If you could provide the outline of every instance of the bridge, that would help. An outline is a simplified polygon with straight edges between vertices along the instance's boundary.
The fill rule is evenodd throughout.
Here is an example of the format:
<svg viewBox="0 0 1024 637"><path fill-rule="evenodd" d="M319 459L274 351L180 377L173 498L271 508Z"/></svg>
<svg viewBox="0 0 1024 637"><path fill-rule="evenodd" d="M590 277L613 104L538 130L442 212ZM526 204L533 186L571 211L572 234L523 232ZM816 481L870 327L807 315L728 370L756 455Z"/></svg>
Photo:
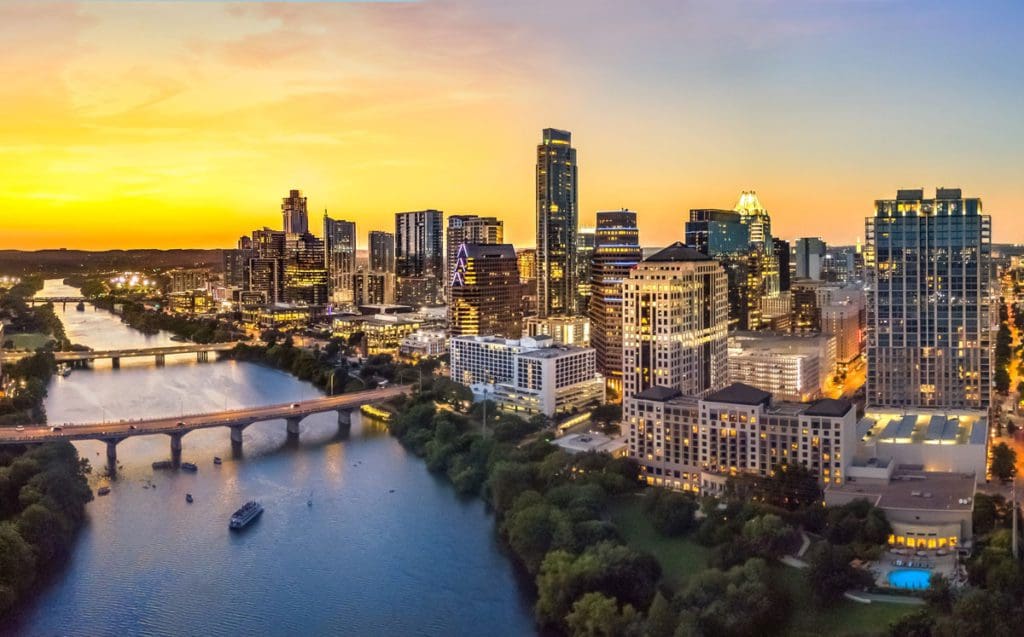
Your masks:
<svg viewBox="0 0 1024 637"><path fill-rule="evenodd" d="M201 344L197 343L188 343L180 345L149 348L135 348L111 350L98 350L64 351L54 352L55 361L59 364L64 363L68 364L85 363L99 359L111 359L114 368L119 368L121 358L132 358L153 356L157 365L161 367L165 362L166 356L170 355L196 353L198 361L203 362L207 361L211 352L223 352L232 350L238 344L235 342ZM4 363L11 363L32 355L32 352L5 352L0 355L0 360Z"/></svg>
<svg viewBox="0 0 1024 637"><path fill-rule="evenodd" d="M105 442L108 461L111 467L116 466L116 448L121 441L134 436L161 434L169 436L172 456L175 462L180 462L183 437L193 430L217 427L229 427L233 449L240 450L243 430L255 422L284 419L289 437L297 437L300 432L300 423L308 415L337 411L339 428L347 435L351 425L351 412L365 405L377 403L411 393L411 385L397 385L388 387L319 398L290 403L173 417L128 421L56 426L25 426L20 431L14 428L0 428L0 446L18 444L31 444L57 441L98 440Z"/></svg>

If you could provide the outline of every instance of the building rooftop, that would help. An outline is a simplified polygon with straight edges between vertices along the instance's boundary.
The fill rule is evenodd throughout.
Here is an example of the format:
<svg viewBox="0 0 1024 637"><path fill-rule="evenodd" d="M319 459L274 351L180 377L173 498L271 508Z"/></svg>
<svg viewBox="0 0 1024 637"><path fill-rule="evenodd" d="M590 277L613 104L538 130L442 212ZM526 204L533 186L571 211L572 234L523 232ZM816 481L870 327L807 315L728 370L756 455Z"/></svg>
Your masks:
<svg viewBox="0 0 1024 637"><path fill-rule="evenodd" d="M635 398L639 399L663 402L680 396L683 394L677 389L661 386L652 386L636 394Z"/></svg>
<svg viewBox="0 0 1024 637"><path fill-rule="evenodd" d="M826 488L826 499L831 503L840 504L858 499L865 499L882 508L895 509L941 511L972 511L976 485L974 474L915 471L902 471L895 472L890 480L857 479L838 486L832 485Z"/></svg>
<svg viewBox="0 0 1024 637"><path fill-rule="evenodd" d="M588 433L571 434L555 439L551 443L570 453L603 452L614 454L625 447L627 443L625 437L610 437L601 433L587 432Z"/></svg>
<svg viewBox="0 0 1024 637"><path fill-rule="evenodd" d="M650 262L676 262L707 261L712 259L710 257L693 248L687 246L678 241L648 257L644 260Z"/></svg>
<svg viewBox="0 0 1024 637"><path fill-rule="evenodd" d="M854 406L849 400L824 398L813 402L808 409L804 411L804 415L834 417L842 417Z"/></svg>
<svg viewBox="0 0 1024 637"><path fill-rule="evenodd" d="M863 442L875 441L885 443L945 445L985 445L988 437L988 419L985 411L956 411L944 412L924 410L907 413L869 410L858 424L857 433Z"/></svg>
<svg viewBox="0 0 1024 637"><path fill-rule="evenodd" d="M741 383L734 383L718 391L709 394L704 400L712 402L741 404L750 405L766 404L770 402L772 394L752 386Z"/></svg>

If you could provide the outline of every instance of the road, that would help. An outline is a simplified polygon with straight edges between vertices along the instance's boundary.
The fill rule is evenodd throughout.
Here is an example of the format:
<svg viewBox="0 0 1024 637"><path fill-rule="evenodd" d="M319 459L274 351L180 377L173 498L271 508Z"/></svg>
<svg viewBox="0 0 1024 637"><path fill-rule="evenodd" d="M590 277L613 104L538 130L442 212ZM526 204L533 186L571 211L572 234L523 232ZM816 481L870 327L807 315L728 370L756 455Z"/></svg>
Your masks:
<svg viewBox="0 0 1024 637"><path fill-rule="evenodd" d="M64 351L54 352L55 362L61 363L108 358L124 358L148 356L171 355L204 352L219 352L232 350L238 344L234 342L201 344L193 343L171 346L148 348L133 348L113 350L98 350ZM34 352L10 352L0 355L4 363L13 362L32 355Z"/></svg>
<svg viewBox="0 0 1024 637"><path fill-rule="evenodd" d="M292 403L228 410L220 412L154 419L60 426L55 431L49 426L29 426L20 431L14 428L0 428L0 445L43 442L61 440L103 439L116 440L138 435L185 433L197 429L222 426L245 425L260 421L289 418L299 418L321 412L357 408L363 405L387 400L411 392L411 386L398 385L389 387L308 400Z"/></svg>

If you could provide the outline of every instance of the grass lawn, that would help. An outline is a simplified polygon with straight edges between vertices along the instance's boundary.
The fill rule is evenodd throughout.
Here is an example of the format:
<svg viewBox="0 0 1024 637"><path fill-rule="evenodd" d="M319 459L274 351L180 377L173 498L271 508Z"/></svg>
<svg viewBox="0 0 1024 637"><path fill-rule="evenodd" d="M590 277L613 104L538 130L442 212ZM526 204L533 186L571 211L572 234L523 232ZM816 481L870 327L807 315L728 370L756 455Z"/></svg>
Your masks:
<svg viewBox="0 0 1024 637"><path fill-rule="evenodd" d="M885 633L890 623L902 617L916 612L924 607L904 604L888 603L863 604L844 599L829 609L820 609L813 604L808 584L799 569L778 564L773 567L777 572L777 581L789 594L790 599L795 600L790 621L785 634L794 637L807 637L825 635L848 636Z"/></svg>
<svg viewBox="0 0 1024 637"><path fill-rule="evenodd" d="M670 538L660 535L652 526L643 511L644 497L628 496L611 503L610 512L612 520L630 546L649 552L656 557L663 569L663 577L666 583L675 589L682 586L690 576L706 569L710 550L689 538Z"/></svg>
<svg viewBox="0 0 1024 637"><path fill-rule="evenodd" d="M45 346L49 341L53 340L51 336L40 333L26 333L22 334L11 334L5 335L5 340L13 340L15 349L32 350Z"/></svg>
<svg viewBox="0 0 1024 637"><path fill-rule="evenodd" d="M920 606L882 603L862 604L845 599L829 609L819 609L812 603L809 587L800 570L780 564L775 564L778 585L784 588L793 602L792 615L784 634L792 637L849 636L884 633L892 621L920 610ZM664 582L676 590L684 585L689 577L707 568L707 561L711 550L688 538L666 538L655 531L643 511L644 497L628 496L613 501L609 507L612 520L629 546L652 553L662 565Z"/></svg>

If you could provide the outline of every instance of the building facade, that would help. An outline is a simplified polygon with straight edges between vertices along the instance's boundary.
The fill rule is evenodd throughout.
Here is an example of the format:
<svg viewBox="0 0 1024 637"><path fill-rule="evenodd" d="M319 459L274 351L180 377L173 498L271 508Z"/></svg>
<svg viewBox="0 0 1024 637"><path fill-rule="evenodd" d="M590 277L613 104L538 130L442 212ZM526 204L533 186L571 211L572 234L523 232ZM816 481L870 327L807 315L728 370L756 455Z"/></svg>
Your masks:
<svg viewBox="0 0 1024 637"><path fill-rule="evenodd" d="M784 465L802 465L813 473L822 485L843 484L856 446L856 410L850 402L826 399L810 403L774 402L770 393L738 382L700 399L665 387L649 387L624 405L624 429L629 441L629 454L639 462L642 477L648 484L703 494L720 492L729 475L772 476Z"/></svg>
<svg viewBox="0 0 1024 637"><path fill-rule="evenodd" d="M576 252L576 291L577 295L576 306L576 313L583 315L588 314L590 300L592 293L592 259L596 243L596 230L592 228L580 228L577 235Z"/></svg>
<svg viewBox="0 0 1024 637"><path fill-rule="evenodd" d="M283 198L281 208L282 212L284 233L298 235L304 234L309 232L308 216L307 209L307 198L303 196L300 190L291 190L288 197Z"/></svg>
<svg viewBox="0 0 1024 637"><path fill-rule="evenodd" d="M447 222L445 247L446 253L445 267L446 277L446 285L450 285L455 268L458 249L463 244L493 245L504 243L503 222L495 217L482 217L475 215L450 215Z"/></svg>
<svg viewBox="0 0 1024 637"><path fill-rule="evenodd" d="M595 246L592 258L591 295L588 310L591 328L591 344L595 350L597 369L604 376L615 391L621 392L623 363L622 354L622 286L631 269L642 260L636 212L624 209L616 211L602 211L597 213L597 224L595 234Z"/></svg>
<svg viewBox="0 0 1024 637"><path fill-rule="evenodd" d="M508 244L490 245L463 243L456 252L453 275L450 283L449 316L449 327L452 335L499 335L508 338L517 338L522 335L523 324L522 293L520 288L518 264L513 246Z"/></svg>
<svg viewBox="0 0 1024 637"><path fill-rule="evenodd" d="M825 260L827 249L825 242L816 237L797 238L795 249L796 262L795 267L795 273L797 278L817 280L822 280L826 267Z"/></svg>
<svg viewBox="0 0 1024 637"><path fill-rule="evenodd" d="M356 270L356 222L330 219L325 212L323 223L323 232L326 255L326 264L329 276L331 302L338 304L350 304L354 301L353 288L353 276Z"/></svg>
<svg viewBox="0 0 1024 637"><path fill-rule="evenodd" d="M549 318L530 317L525 320L524 334L529 337L550 337L556 345L589 347L591 343L591 327L589 318L582 316L554 316Z"/></svg>
<svg viewBox="0 0 1024 637"><path fill-rule="evenodd" d="M627 398L654 386L665 387L693 396L700 396L725 386L728 380L727 345L728 315L728 285L726 275L718 262L694 249L677 242L638 263L623 282L623 397Z"/></svg>
<svg viewBox="0 0 1024 637"><path fill-rule="evenodd" d="M471 387L475 395L495 401L501 409L528 417L539 414L551 417L567 416L604 403L604 380L596 371L593 349L557 346L548 338L524 338L519 340L477 336L455 336L450 341L450 367L452 380Z"/></svg>
<svg viewBox="0 0 1024 637"><path fill-rule="evenodd" d="M867 402L869 406L988 409L993 376L993 340L996 307L991 287L991 218L983 214L981 199L963 197L959 189L938 188L934 198L925 198L923 190L899 190L895 199L877 200L874 215L866 220L867 249L872 262L869 271L867 311L868 349Z"/></svg>
<svg viewBox="0 0 1024 637"><path fill-rule="evenodd" d="M800 336L769 334L761 332L734 332L729 339L729 377L731 382L744 383L770 393L780 400L798 402L814 400L823 396L836 366L836 340L832 335Z"/></svg>
<svg viewBox="0 0 1024 637"><path fill-rule="evenodd" d="M395 249L397 298L400 303L411 305L439 305L443 303L444 278L443 223L443 213L437 209L396 213Z"/></svg>
<svg viewBox="0 0 1024 637"><path fill-rule="evenodd" d="M575 314L577 302L577 264L576 253L578 225L578 178L575 149L571 145L571 132L548 128L543 130L541 143L537 148L537 163L536 167L537 231L536 236L538 287L538 315L542 317Z"/></svg>
<svg viewBox="0 0 1024 637"><path fill-rule="evenodd" d="M370 231L368 238L369 255L369 269L373 272L382 272L395 273L395 235L391 233L380 231Z"/></svg>

